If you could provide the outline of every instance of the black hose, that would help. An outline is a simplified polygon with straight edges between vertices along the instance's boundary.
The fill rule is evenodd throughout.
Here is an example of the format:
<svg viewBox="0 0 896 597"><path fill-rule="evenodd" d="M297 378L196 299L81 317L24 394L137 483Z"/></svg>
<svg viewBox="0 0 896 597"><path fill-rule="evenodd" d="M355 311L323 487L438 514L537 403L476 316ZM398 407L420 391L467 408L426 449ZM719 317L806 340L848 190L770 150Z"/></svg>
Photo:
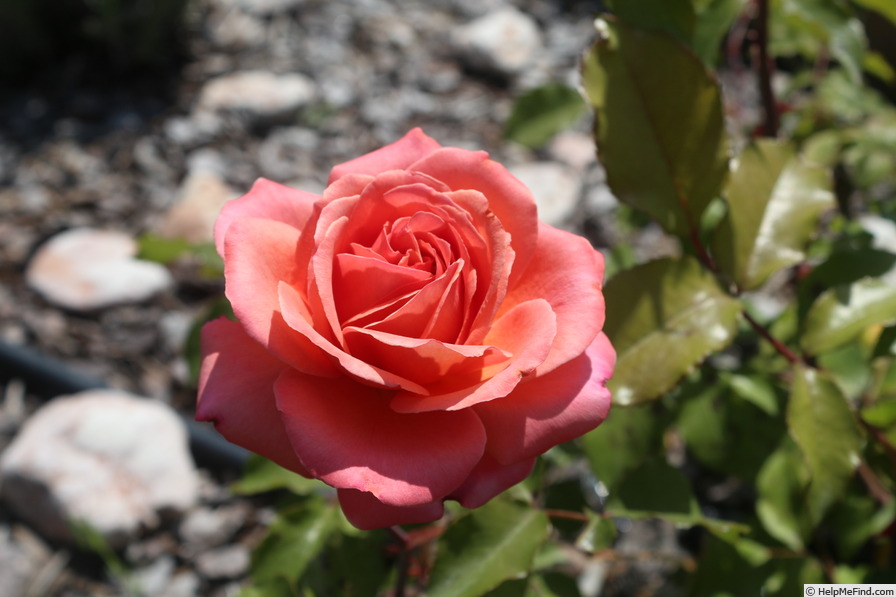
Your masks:
<svg viewBox="0 0 896 597"><path fill-rule="evenodd" d="M31 349L0 342L0 381L5 382L14 379L21 380L31 394L46 400L62 395L73 394L87 390L109 387L103 381L74 370ZM216 471L241 471L249 453L244 449L226 441L210 427L199 423L188 417L182 417L187 429L191 452L197 464L205 468Z"/></svg>

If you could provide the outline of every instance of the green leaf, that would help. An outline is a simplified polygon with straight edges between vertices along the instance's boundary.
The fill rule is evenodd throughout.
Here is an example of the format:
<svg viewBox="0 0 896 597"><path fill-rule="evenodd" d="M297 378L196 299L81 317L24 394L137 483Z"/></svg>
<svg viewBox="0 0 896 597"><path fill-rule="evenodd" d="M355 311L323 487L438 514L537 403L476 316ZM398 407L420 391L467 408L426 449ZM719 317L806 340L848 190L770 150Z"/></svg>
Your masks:
<svg viewBox="0 0 896 597"><path fill-rule="evenodd" d="M615 22L598 21L600 38L584 58L583 79L585 90L595 110L595 137L601 162L605 166L609 187L620 200L649 214L668 231L683 237L697 231L702 213L713 198L718 195L728 168L727 142L719 86L698 57L670 35L636 29L619 20Z"/></svg>
<svg viewBox="0 0 896 597"><path fill-rule="evenodd" d="M815 232L820 214L836 204L827 172L823 167L802 162L795 157L790 144L764 138L741 152L726 191L729 210L712 239L712 247L717 264L744 290L754 289L763 284L771 274L805 259L805 247Z"/></svg>
<svg viewBox="0 0 896 597"><path fill-rule="evenodd" d="M517 99L505 127L504 137L531 148L541 147L554 135L573 124L585 113L587 106L580 93L571 87L556 82L526 92Z"/></svg>
<svg viewBox="0 0 896 597"><path fill-rule="evenodd" d="M862 85L862 68L867 42L863 25L858 19L850 18L831 31L830 46L832 57L839 61L853 83L857 85Z"/></svg>
<svg viewBox="0 0 896 597"><path fill-rule="evenodd" d="M617 274L605 287L606 313L605 331L617 350L617 362L614 376L608 385L617 404L635 404L659 397L669 390L686 373L712 353L725 347L733 340L741 307L740 303L725 293L711 275L703 270L698 262L691 258L657 260Z"/></svg>
<svg viewBox="0 0 896 597"><path fill-rule="evenodd" d="M800 341L802 348L811 354L819 354L836 348L852 340L870 326L890 324L896 322L896 287L883 281L869 278L861 280L849 286L835 287L821 294L809 310L805 321L803 334Z"/></svg>
<svg viewBox="0 0 896 597"><path fill-rule="evenodd" d="M693 45L694 50L707 66L712 67L717 63L720 45L740 13L743 9L744 0L697 0L696 4L697 16L697 21Z"/></svg>
<svg viewBox="0 0 896 597"><path fill-rule="evenodd" d="M787 422L791 435L799 446L807 464L811 477L808 498L809 513L816 524L832 504L842 497L860 457L862 438L854 415L837 386L813 369L797 366L794 371L794 375L787 413Z"/></svg>
<svg viewBox="0 0 896 597"><path fill-rule="evenodd" d="M251 454L244 468L242 478L230 487L232 492L243 495L252 495L282 489L286 489L297 495L306 495L326 487L322 482L312 479L308 479L288 470L261 456Z"/></svg>
<svg viewBox="0 0 896 597"><path fill-rule="evenodd" d="M830 524L842 557L847 560L852 559L856 553L869 539L882 532L896 519L896 501L891 501L882 505L877 503L862 487L860 492L855 490L833 506L830 516Z"/></svg>
<svg viewBox="0 0 896 597"><path fill-rule="evenodd" d="M594 553L611 547L617 536L617 528L615 523L612 518L594 515L589 513L589 521L586 527L582 531L576 541L575 545L577 549L590 553Z"/></svg>
<svg viewBox="0 0 896 597"><path fill-rule="evenodd" d="M773 454L769 457L758 474L756 484L758 495L756 503L756 513L767 533L794 551L803 548L811 532L812 522L806 508L806 494L809 483L809 473L796 445L788 440L780 444Z"/></svg>
<svg viewBox="0 0 896 597"><path fill-rule="evenodd" d="M585 435L581 441L587 458L595 475L611 492L623 476L629 471L636 469L649 458L663 453L662 437L667 417L659 412L655 404L643 404L638 406L623 407L615 406L611 409L608 418L596 429Z"/></svg>
<svg viewBox="0 0 896 597"><path fill-rule="evenodd" d="M725 540L710 534L702 547L697 568L691 580L688 594L697 597L707 596L722 597L755 597L763 594L762 589L769 572L769 565L758 565L744 557L730 541Z"/></svg>
<svg viewBox="0 0 896 597"><path fill-rule="evenodd" d="M781 418L770 416L723 384L715 384L684 399L678 421L678 429L690 452L703 464L713 470L734 475L748 482L752 482L765 461L786 431Z"/></svg>
<svg viewBox="0 0 896 597"><path fill-rule="evenodd" d="M547 517L541 512L531 506L501 499L496 499L452 524L438 541L436 562L432 571L428 593L429 597L476 597L496 587L506 580L523 577L529 570L536 552L548 535L550 526Z"/></svg>
<svg viewBox="0 0 896 597"><path fill-rule="evenodd" d="M138 258L163 264L168 264L176 260L184 254L190 252L192 246L187 240L180 238L167 238L149 234L143 234L138 241Z"/></svg>
<svg viewBox="0 0 896 597"><path fill-rule="evenodd" d="M896 3L893 3L892 0L852 0L857 4L871 10L876 11L891 21L896 26Z"/></svg>
<svg viewBox="0 0 896 597"><path fill-rule="evenodd" d="M633 27L646 30L664 32L670 34L685 44L690 45L693 39L696 22L696 16L694 8L690 0L615 0L609 3L613 13L618 17Z"/></svg>
<svg viewBox="0 0 896 597"><path fill-rule="evenodd" d="M309 564L317 557L332 534L338 527L340 519L338 508L333 504L328 503L321 499L309 499L287 511L283 511L271 527L269 533L252 554L251 575L256 582L261 583L281 578L293 583L299 579Z"/></svg>

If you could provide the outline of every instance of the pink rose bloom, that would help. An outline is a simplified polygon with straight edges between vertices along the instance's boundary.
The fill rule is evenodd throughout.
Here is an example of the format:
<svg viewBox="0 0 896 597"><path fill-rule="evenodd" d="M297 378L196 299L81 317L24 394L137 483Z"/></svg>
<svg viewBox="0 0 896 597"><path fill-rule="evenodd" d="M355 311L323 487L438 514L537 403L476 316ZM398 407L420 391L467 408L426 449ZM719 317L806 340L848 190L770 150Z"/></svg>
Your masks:
<svg viewBox="0 0 896 597"><path fill-rule="evenodd" d="M595 428L608 415L610 396L606 386L616 355L604 333L603 258L585 239L539 222L531 192L485 153L443 146L417 129L390 145L334 168L322 197L260 179L246 195L227 204L215 225L216 246L225 263L226 292L238 321L221 318L204 325L197 420L212 421L225 438L302 475L319 479L336 488L341 507L352 524L363 529L437 520L443 513L443 500L452 499L472 509L528 476L538 454Z"/></svg>

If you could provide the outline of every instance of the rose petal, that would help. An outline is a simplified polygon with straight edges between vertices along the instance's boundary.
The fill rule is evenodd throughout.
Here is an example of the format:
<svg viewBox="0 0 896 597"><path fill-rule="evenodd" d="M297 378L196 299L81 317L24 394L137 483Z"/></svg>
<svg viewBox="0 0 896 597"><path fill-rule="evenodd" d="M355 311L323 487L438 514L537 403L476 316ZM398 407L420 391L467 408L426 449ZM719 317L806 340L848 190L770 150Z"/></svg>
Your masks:
<svg viewBox="0 0 896 597"><path fill-rule="evenodd" d="M214 422L216 429L231 442L263 456L286 468L308 477L309 473L300 462L287 436L276 402L273 389L276 379L289 367L274 357L247 335L239 323L221 318L204 324L201 333L201 342L203 358L200 371L196 420ZM233 371L239 371L240 375L233 375Z"/></svg>
<svg viewBox="0 0 896 597"><path fill-rule="evenodd" d="M480 383L464 389L438 394L434 388L429 388L431 395L423 396L405 391L397 392L390 405L398 412L407 413L441 410L456 411L483 402L497 399L509 395L522 379L542 363L549 352L556 333L555 317L550 305L542 299L534 299L517 306L498 320L486 338L486 344L493 345L512 355L501 369Z"/></svg>
<svg viewBox="0 0 896 597"><path fill-rule="evenodd" d="M506 299L499 312L499 317L517 304L535 298L543 298L549 302L557 317L557 335L550 354L538 370L539 375L546 373L581 354L591 343L602 328L604 319L604 299L601 291L604 271L604 261L602 255L593 249L587 239L540 223L537 247L523 277L517 284L510 287Z"/></svg>
<svg viewBox="0 0 896 597"><path fill-rule="evenodd" d="M615 352L605 334L600 333L585 353L545 375L524 382L505 398L479 404L474 407L486 426L489 441L487 451L501 463L512 463L524 458L537 456L554 446L584 434L599 425L606 417L610 409L611 395L605 384L611 375L615 361Z"/></svg>
<svg viewBox="0 0 896 597"><path fill-rule="evenodd" d="M323 336L312 326L309 314L301 296L296 289L286 284L281 284L279 290L279 303L282 309L282 318L289 327L314 347L333 358L344 371L355 378L380 387L396 389L401 388L414 392L426 394L427 390L418 384L373 366L353 356Z"/></svg>
<svg viewBox="0 0 896 597"><path fill-rule="evenodd" d="M227 233L225 245L225 292L232 305L235 314L249 335L282 359L305 373L329 376L338 372L331 359L314 344L288 326L281 315L278 286L282 283L289 285L297 284L303 274L297 267L295 256L300 234L294 227L277 221L256 219L240 219L232 222Z"/></svg>
<svg viewBox="0 0 896 597"><path fill-rule="evenodd" d="M436 501L421 505L404 507L384 504L370 493L351 489L339 489L337 493L341 507L348 520L357 528L364 530L371 530L390 526L432 522L441 518L444 512L444 507L441 501Z"/></svg>
<svg viewBox="0 0 896 597"><path fill-rule="evenodd" d="M417 289L433 276L426 272L389 263L380 259L344 253L336 256L336 264L333 281L337 312L343 325L346 321L383 303Z"/></svg>
<svg viewBox="0 0 896 597"><path fill-rule="evenodd" d="M310 193L282 185L260 177L246 195L229 202L225 205L216 221L214 233L218 254L224 257L224 240L232 221L249 218L259 218L282 222L298 229L302 229L312 213L314 202L321 198Z"/></svg>
<svg viewBox="0 0 896 597"><path fill-rule="evenodd" d="M410 131L402 138L391 144L352 160L336 166L331 170L328 185L348 174L365 174L376 175L389 170L405 169L411 164L439 149L441 145L433 139L424 134L421 129L415 128Z"/></svg>
<svg viewBox="0 0 896 597"><path fill-rule="evenodd" d="M511 284L522 275L538 236L536 203L532 194L524 184L514 177L500 164L490 159L487 153L454 148L441 148L409 166L409 170L425 173L444 183L453 190L469 189L478 191L488 198L489 208L498 218L511 237L512 247L516 255L516 263L510 277Z"/></svg>
<svg viewBox="0 0 896 597"><path fill-rule="evenodd" d="M370 492L386 505L411 506L427 504L444 496L461 484L482 456L486 440L482 425L472 410L450 413L398 414L389 408L387 395L376 389L345 379L326 380L287 370L275 383L277 406L283 415L288 435L303 464L318 478L339 489L351 488Z"/></svg>
<svg viewBox="0 0 896 597"><path fill-rule="evenodd" d="M345 330L345 338L351 353L380 368L427 387L437 386L464 387L478 383L484 371L505 364L511 356L494 347L482 345L463 345L447 344L436 340L411 338L379 331L352 327Z"/></svg>
<svg viewBox="0 0 896 597"><path fill-rule="evenodd" d="M500 464L487 453L463 484L450 494L449 498L456 500L466 508L478 508L500 493L522 481L530 474L534 467L537 458L525 459L509 465Z"/></svg>

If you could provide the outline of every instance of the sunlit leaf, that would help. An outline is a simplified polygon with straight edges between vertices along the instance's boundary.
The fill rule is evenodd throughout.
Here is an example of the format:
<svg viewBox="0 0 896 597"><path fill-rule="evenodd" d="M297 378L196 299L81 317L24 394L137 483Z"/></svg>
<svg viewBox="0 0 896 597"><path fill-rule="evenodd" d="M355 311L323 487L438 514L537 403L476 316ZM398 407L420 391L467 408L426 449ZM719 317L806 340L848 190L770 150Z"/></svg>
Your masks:
<svg viewBox="0 0 896 597"><path fill-rule="evenodd" d="M312 492L326 487L322 482L312 479L308 479L290 471L261 456L251 454L246 464L242 478L229 487L233 492L244 495L251 495L281 489L286 489L298 495L306 495Z"/></svg>
<svg viewBox="0 0 896 597"><path fill-rule="evenodd" d="M787 420L790 433L798 444L807 464L811 477L808 498L809 512L816 524L833 503L843 495L859 459L862 438L854 416L840 390L816 370L796 365L788 407Z"/></svg>
<svg viewBox="0 0 896 597"><path fill-rule="evenodd" d="M816 231L818 219L822 212L833 207L835 203L827 171L822 167L805 163L796 158L790 145L779 141L764 139L757 142L741 152L726 190L726 198L730 209L713 236L712 246L717 265L745 290L756 289L774 272L803 260L805 247Z"/></svg>
<svg viewBox="0 0 896 597"><path fill-rule="evenodd" d="M874 325L886 325L896 322L896 287L881 280L868 278L861 280L852 285L836 287L822 293L809 310L805 321L803 334L800 342L803 349L812 354L819 354L836 348L852 340L868 327Z"/></svg>
<svg viewBox="0 0 896 597"><path fill-rule="evenodd" d="M679 379L713 352L720 350L731 342L736 332L740 303L724 292L711 275L704 271L696 260L690 258L657 260L617 274L605 287L607 319L604 329L616 348L618 357L614 376L609 385L617 404L634 404L660 397L672 387Z"/></svg>
<svg viewBox="0 0 896 597"><path fill-rule="evenodd" d="M506 138L531 148L537 148L543 145L554 135L575 123L586 111L587 106L579 91L557 82L530 90L517 99L505 127Z"/></svg>
<svg viewBox="0 0 896 597"><path fill-rule="evenodd" d="M282 512L270 529L269 533L252 554L252 578L259 583L281 578L293 583L302 575L308 565L317 557L332 534L338 528L340 517L337 506L320 499L311 499L305 501L286 512Z"/></svg>
<svg viewBox="0 0 896 597"><path fill-rule="evenodd" d="M496 499L459 520L448 528L438 541L436 562L431 574L428 593L429 597L477 597L496 587L506 580L523 577L529 570L537 550L548 534L550 526L547 517L540 511L532 506L501 499Z"/></svg>
<svg viewBox="0 0 896 597"><path fill-rule="evenodd" d="M138 258L163 264L169 264L191 250L192 246L187 240L180 238L170 238L162 237L150 234L143 234L138 241Z"/></svg>
<svg viewBox="0 0 896 597"><path fill-rule="evenodd" d="M607 181L615 196L623 202L648 213L668 231L684 237L697 230L704 209L719 192L728 168L727 143L719 86L699 58L671 35L638 29L620 21L599 21L600 38L585 57L583 69L584 88L595 110L595 135L600 159L607 172Z"/></svg>

